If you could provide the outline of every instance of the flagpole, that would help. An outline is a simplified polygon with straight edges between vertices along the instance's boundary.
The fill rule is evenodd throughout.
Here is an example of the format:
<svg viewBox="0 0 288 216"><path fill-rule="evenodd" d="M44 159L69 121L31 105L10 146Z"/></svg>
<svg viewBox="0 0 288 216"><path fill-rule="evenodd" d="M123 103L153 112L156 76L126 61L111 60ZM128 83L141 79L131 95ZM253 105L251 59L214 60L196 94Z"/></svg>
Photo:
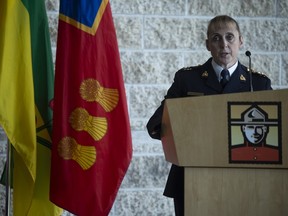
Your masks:
<svg viewBox="0 0 288 216"><path fill-rule="evenodd" d="M9 216L10 214L10 210L11 196L10 198L11 192L10 186L11 176L11 145L9 140L7 136L7 150L6 167L6 197L5 212L5 216Z"/></svg>

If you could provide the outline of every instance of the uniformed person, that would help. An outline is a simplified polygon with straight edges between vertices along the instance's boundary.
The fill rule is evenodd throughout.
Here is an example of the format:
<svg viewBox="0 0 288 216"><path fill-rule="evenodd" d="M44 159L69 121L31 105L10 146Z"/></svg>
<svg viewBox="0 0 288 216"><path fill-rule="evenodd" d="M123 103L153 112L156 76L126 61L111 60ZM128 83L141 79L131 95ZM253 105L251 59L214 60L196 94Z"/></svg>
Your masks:
<svg viewBox="0 0 288 216"><path fill-rule="evenodd" d="M203 64L199 66L183 68L176 72L173 82L160 106L149 120L147 124L148 134L155 139L160 139L161 125L162 116L164 101L168 98L187 97L191 92L206 95L222 94L240 92L246 92L251 90L250 77L248 69L238 61L238 52L243 43L243 38L240 31L238 23L231 17L224 15L214 17L209 23L208 26L206 44L207 50L210 51L212 57ZM184 215L184 168L172 164L165 189L164 195L169 197L174 198L175 214L178 216ZM253 71L252 76L253 91L268 90L272 89L270 79L264 75ZM223 70L227 74L220 75ZM221 84L224 78L226 80L222 86ZM215 115L217 115L217 107L215 107Z"/></svg>

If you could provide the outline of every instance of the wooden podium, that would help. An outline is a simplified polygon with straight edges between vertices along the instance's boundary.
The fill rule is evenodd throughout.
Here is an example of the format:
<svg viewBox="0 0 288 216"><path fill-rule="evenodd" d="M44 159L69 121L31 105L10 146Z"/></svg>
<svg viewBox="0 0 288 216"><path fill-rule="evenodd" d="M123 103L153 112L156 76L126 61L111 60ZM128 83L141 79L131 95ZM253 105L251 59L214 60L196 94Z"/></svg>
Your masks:
<svg viewBox="0 0 288 216"><path fill-rule="evenodd" d="M239 93L169 99L165 101L162 123L162 142L166 160L172 163L185 168L185 181L184 185L185 195L185 216L283 216L288 215L288 89ZM251 136L251 130L256 130L258 135Z"/></svg>

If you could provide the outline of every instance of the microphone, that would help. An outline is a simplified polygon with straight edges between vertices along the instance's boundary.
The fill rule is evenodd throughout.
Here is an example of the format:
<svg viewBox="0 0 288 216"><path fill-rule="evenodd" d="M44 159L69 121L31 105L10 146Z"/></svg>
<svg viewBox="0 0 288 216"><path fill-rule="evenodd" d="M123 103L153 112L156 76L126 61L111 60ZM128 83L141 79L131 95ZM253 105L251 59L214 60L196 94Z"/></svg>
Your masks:
<svg viewBox="0 0 288 216"><path fill-rule="evenodd" d="M250 91L253 92L253 87L252 76L251 61L251 52L247 50L245 53L245 54L249 59L249 68L248 69L250 77Z"/></svg>

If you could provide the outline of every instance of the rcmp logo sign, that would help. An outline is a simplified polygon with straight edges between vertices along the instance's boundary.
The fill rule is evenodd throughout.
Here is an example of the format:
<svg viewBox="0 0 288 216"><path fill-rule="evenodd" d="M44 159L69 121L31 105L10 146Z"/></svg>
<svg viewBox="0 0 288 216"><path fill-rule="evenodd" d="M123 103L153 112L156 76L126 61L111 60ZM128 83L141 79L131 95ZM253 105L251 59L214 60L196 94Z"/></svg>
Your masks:
<svg viewBox="0 0 288 216"><path fill-rule="evenodd" d="M229 163L241 163L264 164L282 164L282 157L281 124L281 103L279 102L237 102L228 102L228 108L229 152Z"/></svg>

